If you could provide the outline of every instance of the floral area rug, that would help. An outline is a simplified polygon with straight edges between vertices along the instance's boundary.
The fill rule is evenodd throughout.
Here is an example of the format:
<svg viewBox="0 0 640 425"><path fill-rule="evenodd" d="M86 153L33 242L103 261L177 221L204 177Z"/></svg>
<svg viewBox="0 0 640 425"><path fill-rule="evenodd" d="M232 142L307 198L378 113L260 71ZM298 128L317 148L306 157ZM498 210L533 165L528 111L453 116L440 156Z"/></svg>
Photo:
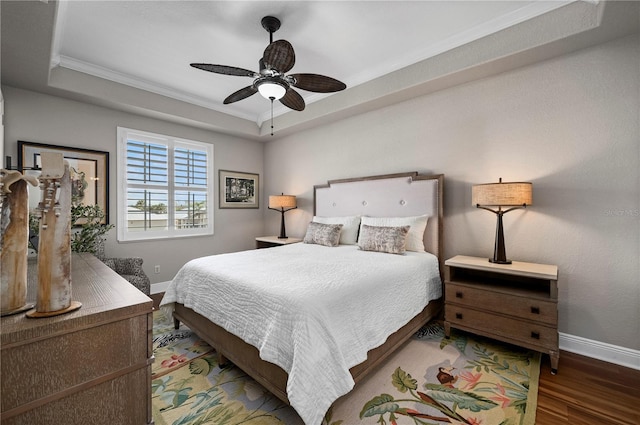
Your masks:
<svg viewBox="0 0 640 425"><path fill-rule="evenodd" d="M294 410L283 403L235 366L219 368L215 350L182 324L178 330L173 329L173 319L164 316L162 311L155 311L154 315L153 344L155 360L152 366L152 402L154 422L158 425L197 425L201 424L222 425L240 425L302 424L301 420Z"/></svg>
<svg viewBox="0 0 640 425"><path fill-rule="evenodd" d="M425 425L448 424L488 425L534 425L541 354L466 333L453 331L450 339L445 338L441 324L433 322L423 328L408 342L381 365L375 373L368 376L349 393L335 402L321 425ZM152 381L152 400L155 423L159 425L197 425L204 424L227 425L304 425L293 409L285 405L235 366L220 369L213 349L183 325L176 331L171 321L159 312L154 312L154 362Z"/></svg>

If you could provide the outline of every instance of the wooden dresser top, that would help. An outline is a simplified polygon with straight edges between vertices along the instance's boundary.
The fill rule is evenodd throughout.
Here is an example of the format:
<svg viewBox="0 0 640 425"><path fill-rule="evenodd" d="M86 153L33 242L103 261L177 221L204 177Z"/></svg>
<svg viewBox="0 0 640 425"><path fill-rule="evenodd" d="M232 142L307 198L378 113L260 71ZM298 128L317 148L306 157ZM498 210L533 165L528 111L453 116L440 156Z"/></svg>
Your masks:
<svg viewBox="0 0 640 425"><path fill-rule="evenodd" d="M1 342L2 349L86 328L130 317L147 314L152 311L152 300L91 254L72 254L72 300L82 303L82 308L73 312L46 318L29 318L23 313L2 317L0 324ZM29 266L27 301L35 303L37 291L37 263L30 261Z"/></svg>

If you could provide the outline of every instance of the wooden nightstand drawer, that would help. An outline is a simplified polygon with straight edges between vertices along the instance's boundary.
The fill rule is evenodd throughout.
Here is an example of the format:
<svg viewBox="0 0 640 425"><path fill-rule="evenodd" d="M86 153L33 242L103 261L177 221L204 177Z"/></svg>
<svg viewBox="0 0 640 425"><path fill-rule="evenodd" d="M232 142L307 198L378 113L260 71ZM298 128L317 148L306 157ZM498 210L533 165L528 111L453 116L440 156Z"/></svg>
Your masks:
<svg viewBox="0 0 640 425"><path fill-rule="evenodd" d="M516 295L493 290L488 290L481 286L476 286L472 287L447 281L445 289L445 299L446 303L453 303L458 305L471 307L493 311L504 314L534 321L538 321L553 325L557 325L558 318L557 311L557 303L554 301Z"/></svg>
<svg viewBox="0 0 640 425"><path fill-rule="evenodd" d="M499 337L516 340L522 342L524 346L532 345L544 347L557 347L558 341L558 334L556 328L546 326L540 323L534 323L496 314L478 311L465 307L447 304L445 307L445 317L453 326L460 325L460 328L466 328L478 330L482 334L494 334Z"/></svg>

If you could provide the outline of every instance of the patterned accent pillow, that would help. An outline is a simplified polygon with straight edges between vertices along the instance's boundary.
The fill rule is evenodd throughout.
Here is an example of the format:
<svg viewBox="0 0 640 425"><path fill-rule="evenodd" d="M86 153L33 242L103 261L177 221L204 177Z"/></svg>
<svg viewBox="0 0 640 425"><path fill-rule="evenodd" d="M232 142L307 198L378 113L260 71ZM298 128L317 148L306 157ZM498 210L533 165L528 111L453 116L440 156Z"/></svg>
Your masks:
<svg viewBox="0 0 640 425"><path fill-rule="evenodd" d="M338 246L339 243L341 230L343 226L342 224L326 224L314 222L310 222L305 236L303 242L310 244L317 244L332 247Z"/></svg>
<svg viewBox="0 0 640 425"><path fill-rule="evenodd" d="M343 224L343 226L340 237L340 244L353 245L357 244L357 237L360 225L360 216L331 217L324 217L314 216L312 221L325 224Z"/></svg>
<svg viewBox="0 0 640 425"><path fill-rule="evenodd" d="M407 251L424 252L425 250L423 239L429 217L426 214L421 216L399 217L371 217L363 216L361 220L361 225L389 227L410 226L410 229L406 239L406 244L405 248Z"/></svg>
<svg viewBox="0 0 640 425"><path fill-rule="evenodd" d="M367 251L373 251L397 254L405 254L406 237L409 232L410 226L391 227L362 225L358 242L360 249Z"/></svg>

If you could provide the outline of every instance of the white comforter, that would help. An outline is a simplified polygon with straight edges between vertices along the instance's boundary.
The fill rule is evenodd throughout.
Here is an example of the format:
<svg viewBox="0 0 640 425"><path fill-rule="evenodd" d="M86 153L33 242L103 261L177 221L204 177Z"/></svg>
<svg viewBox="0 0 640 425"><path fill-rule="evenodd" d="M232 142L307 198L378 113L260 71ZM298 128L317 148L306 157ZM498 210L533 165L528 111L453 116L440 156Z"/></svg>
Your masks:
<svg viewBox="0 0 640 425"><path fill-rule="evenodd" d="M424 308L428 302L441 296L441 286L437 258L431 254L410 252L400 255L361 251L356 246L346 245L330 248L323 246L299 243L280 247L204 257L190 261L178 273L165 293L162 304L181 303L258 348L261 358L279 366L288 373L287 393L290 403L307 425L319 425L331 404L340 396L350 391L354 384L348 369L366 360L367 351L384 343L388 336L404 325Z"/></svg>

